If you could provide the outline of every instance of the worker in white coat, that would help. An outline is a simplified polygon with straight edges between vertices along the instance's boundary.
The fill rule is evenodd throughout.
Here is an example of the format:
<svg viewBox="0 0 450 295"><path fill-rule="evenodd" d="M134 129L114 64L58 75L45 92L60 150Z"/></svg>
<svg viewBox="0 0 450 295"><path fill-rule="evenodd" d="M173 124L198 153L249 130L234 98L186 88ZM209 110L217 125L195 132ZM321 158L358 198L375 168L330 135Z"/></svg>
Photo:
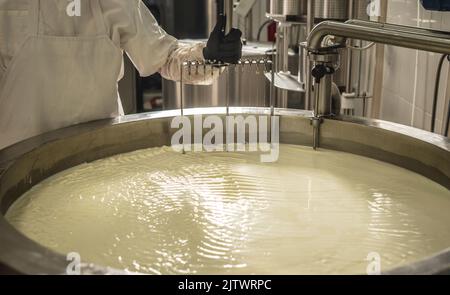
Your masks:
<svg viewBox="0 0 450 295"><path fill-rule="evenodd" d="M34 136L53 130L80 123L122 115L117 83L123 77L123 51L128 55L142 76L148 76L158 71L167 79L180 80L181 62L187 60L219 60L224 62L235 63L241 56L242 47L240 30L233 29L226 37L221 28L225 19L220 19L207 44L199 44L192 46L181 46L176 39L162 30L141 0L0 0L0 149ZM204 75L186 77L188 83L208 83ZM78 5L79 13L71 14L68 5Z"/></svg>

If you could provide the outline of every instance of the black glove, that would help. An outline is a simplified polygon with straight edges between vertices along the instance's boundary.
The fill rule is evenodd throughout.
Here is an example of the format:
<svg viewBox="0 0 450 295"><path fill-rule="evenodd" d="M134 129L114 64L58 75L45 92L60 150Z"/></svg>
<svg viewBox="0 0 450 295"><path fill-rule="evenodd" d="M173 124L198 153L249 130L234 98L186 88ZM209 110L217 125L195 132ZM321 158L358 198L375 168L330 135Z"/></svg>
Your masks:
<svg viewBox="0 0 450 295"><path fill-rule="evenodd" d="M218 22L211 34L206 46L203 51L204 58L208 60L233 64L235 64L241 59L242 55L242 41L241 43L242 32L238 29L231 29L228 35L225 35L223 29L226 24L226 16L220 16Z"/></svg>

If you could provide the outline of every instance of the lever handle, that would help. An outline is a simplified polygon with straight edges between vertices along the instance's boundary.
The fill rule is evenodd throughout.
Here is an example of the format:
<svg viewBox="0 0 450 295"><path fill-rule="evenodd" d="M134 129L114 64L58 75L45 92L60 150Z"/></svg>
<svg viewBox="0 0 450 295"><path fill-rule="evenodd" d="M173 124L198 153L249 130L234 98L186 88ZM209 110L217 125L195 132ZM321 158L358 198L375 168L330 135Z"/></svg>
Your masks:
<svg viewBox="0 0 450 295"><path fill-rule="evenodd" d="M216 0L217 8L217 20L218 22L221 18L223 19L222 24L221 31L225 36L226 30L227 22L225 10L225 0Z"/></svg>

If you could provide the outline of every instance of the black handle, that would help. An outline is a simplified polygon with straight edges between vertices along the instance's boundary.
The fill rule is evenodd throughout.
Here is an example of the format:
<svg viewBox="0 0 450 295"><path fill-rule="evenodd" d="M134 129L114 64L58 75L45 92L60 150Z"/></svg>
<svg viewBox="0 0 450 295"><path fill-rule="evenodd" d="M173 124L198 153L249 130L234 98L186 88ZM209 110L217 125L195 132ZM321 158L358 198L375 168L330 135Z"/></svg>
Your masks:
<svg viewBox="0 0 450 295"><path fill-rule="evenodd" d="M224 2L226 1L222 0L216 0L217 8L217 17L222 16L226 15L225 14L225 6Z"/></svg>
<svg viewBox="0 0 450 295"><path fill-rule="evenodd" d="M226 21L225 4L225 0L216 0L217 10L217 20L224 18L224 20L222 23L221 31L224 35L226 31L226 27L227 23Z"/></svg>

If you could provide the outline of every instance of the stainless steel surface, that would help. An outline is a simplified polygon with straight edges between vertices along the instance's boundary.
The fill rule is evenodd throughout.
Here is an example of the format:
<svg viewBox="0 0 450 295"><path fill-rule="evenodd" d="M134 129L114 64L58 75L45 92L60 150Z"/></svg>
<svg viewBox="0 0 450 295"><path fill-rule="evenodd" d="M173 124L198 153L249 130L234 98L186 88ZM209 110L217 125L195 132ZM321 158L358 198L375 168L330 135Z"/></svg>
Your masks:
<svg viewBox="0 0 450 295"><path fill-rule="evenodd" d="M164 110L180 109L181 93L181 89L183 89L184 97L184 105L186 108L199 107L208 107L225 106L228 98L230 106L257 106L264 107L269 105L269 93L270 85L269 81L265 78L262 65L244 67L245 68L231 66L229 71L221 75L218 80L211 85L207 86L193 85L181 85L179 83L163 79L163 92ZM243 60L248 59L258 59L268 57L267 53L273 49L272 44L262 43L253 43L249 42L243 49ZM182 42L187 43L200 42L197 40L183 40Z"/></svg>
<svg viewBox="0 0 450 295"><path fill-rule="evenodd" d="M342 20L348 19L349 9L349 0L324 0L278 1L272 0L270 3L268 17L278 21L277 44L277 68L279 72L286 73L287 63L287 53L289 49L306 39L297 37L296 41L289 32L292 28L305 26L307 35L312 29L314 24L319 20L327 19ZM305 79L300 79L300 73L296 76L300 83L298 88L305 88L305 95L301 97L301 108L311 109L311 94L313 89L303 86L303 83L310 86ZM346 68L343 67L334 73L334 82L340 86L344 86L346 81ZM287 107L291 99L289 92L283 90L279 90L279 106ZM312 67L311 63L304 57L304 61L300 61L298 66L305 69L309 72ZM346 61L345 56L342 60ZM298 18L291 18L295 16Z"/></svg>
<svg viewBox="0 0 450 295"><path fill-rule="evenodd" d="M265 58L259 58L253 59L245 58L247 59L237 61L237 64L230 64L219 62L217 63L209 61L191 61L183 62L180 72L181 79L179 84L180 106L181 115L184 116L185 102L184 104L185 92L185 82L184 77L191 74L193 72L199 73L201 70L205 73L211 72L212 73L215 68L220 68L225 79L225 94L224 94L226 110L228 115L230 104L230 98L229 87L230 83L229 79L231 70L235 73L254 70L257 76L263 74L269 79L270 85L270 102L269 104L271 108L275 107L272 93L272 89L276 86L276 80L272 78L275 75L274 70L274 64L272 60ZM298 83L296 79L295 81L291 83Z"/></svg>
<svg viewBox="0 0 450 295"><path fill-rule="evenodd" d="M206 32L205 36L209 36L209 35L213 30L217 22L217 8L216 1L206 1L205 9L206 19Z"/></svg>
<svg viewBox="0 0 450 295"><path fill-rule="evenodd" d="M227 18L227 20L226 33L230 32L233 26L233 20L234 16L233 12L234 8L234 0L224 0L225 4L225 14Z"/></svg>
<svg viewBox="0 0 450 295"><path fill-rule="evenodd" d="M352 50L348 49L347 50L347 54L346 71L345 92L347 93L351 93L352 89L352 75L353 59L353 55ZM349 0L348 14L351 19L355 18L355 4L354 0ZM352 40L350 40L350 45L352 45Z"/></svg>
<svg viewBox="0 0 450 295"><path fill-rule="evenodd" d="M281 71L285 72L289 71L289 56L288 51L289 53L290 43L289 32L290 26L282 24L279 24L279 26L277 42L279 41L279 45L280 45L277 50L279 49L280 62L279 64L280 66L278 70Z"/></svg>
<svg viewBox="0 0 450 295"><path fill-rule="evenodd" d="M439 38L450 38L450 32L429 29L425 28L408 26L403 25L399 25L362 20L356 19L352 19L345 22L348 24L350 24L363 26L400 32L409 32L415 34L429 36L433 36Z"/></svg>
<svg viewBox="0 0 450 295"><path fill-rule="evenodd" d="M345 23L337 22L325 21L316 26L311 33L308 39L308 46L311 52L318 52L322 47L321 43L325 37L331 35L345 38L349 38L408 48L433 52L446 54L450 54L450 34L433 33L429 30L416 28L412 31L401 26L391 25L388 28L375 26L375 24L368 22L371 25Z"/></svg>
<svg viewBox="0 0 450 295"><path fill-rule="evenodd" d="M345 45L347 39L349 38L408 48L440 53L446 54L450 54L450 34L442 34L442 32L431 31L426 29L414 28L394 25L384 26L371 22L357 22L357 21L346 23L326 21L316 26L310 34L308 38L308 48L312 60L322 57L334 52L334 48L323 47L323 40L328 36L342 37L341 45ZM315 117L327 116L331 115L330 111L321 113L322 109L316 105L322 106L330 104L331 98L326 90L320 93L315 95L316 110L320 111L315 113ZM319 126L315 126L315 132L319 133L320 123ZM314 147L318 147L318 142L314 140ZM331 88L331 80L328 85L325 89ZM324 89L321 86L320 90Z"/></svg>
<svg viewBox="0 0 450 295"><path fill-rule="evenodd" d="M295 25L285 22L278 22L277 36L276 41L276 66L277 74L275 78L278 94L277 107L287 108L289 105L289 101L293 94L292 92L304 92L304 88L299 80L298 76L293 74L290 70L291 68L292 57L294 57L294 62L298 62L298 55L295 55L291 49L294 45L298 45L299 40L303 26L301 25ZM298 70L294 72L298 75ZM300 68L300 64L296 65ZM296 96L300 98L300 95Z"/></svg>
<svg viewBox="0 0 450 295"><path fill-rule="evenodd" d="M212 31L217 23L217 5L216 0L212 1L210 0L206 0L205 2L206 16L206 35L204 36L209 36L209 35ZM233 0L224 0L224 6L225 14L227 17L227 21L226 32L229 32L231 30L233 22ZM195 6L195 4L191 5Z"/></svg>
<svg viewBox="0 0 450 295"><path fill-rule="evenodd" d="M303 88L306 94L308 91L306 88L307 83L307 79L309 72L310 71L307 71L308 67L307 63L309 63L309 58L308 60L307 55L306 42L301 42L299 45L299 60L298 81L300 84L301 88ZM308 108L305 104L305 109L309 109Z"/></svg>
<svg viewBox="0 0 450 295"><path fill-rule="evenodd" d="M298 92L305 92L305 91L302 84L298 81L298 77L297 76L293 76L289 74L280 73L276 73L275 78L275 86L279 89ZM266 78L271 82L273 81L271 73L266 73Z"/></svg>
<svg viewBox="0 0 450 295"><path fill-rule="evenodd" d="M306 90L305 95L305 109L310 110L312 107L312 82L308 80L312 79L311 78L309 74L310 73L312 68L312 64L311 62L307 57L307 53L304 56L304 69L307 74L306 75L305 81L306 85L305 86ZM307 0L307 25L306 32L307 30L307 35L309 35L313 28L315 24L315 7L314 0ZM307 52L307 45L306 43L305 50Z"/></svg>
<svg viewBox="0 0 450 295"><path fill-rule="evenodd" d="M306 9L307 1L305 0L270 0L269 12L268 13L269 15L274 16L280 15L285 16L302 16L306 14Z"/></svg>
<svg viewBox="0 0 450 295"><path fill-rule="evenodd" d="M311 2L311 6L312 4L315 11L309 10L308 3L309 0L270 0L270 4L268 14L268 16L279 20L283 20L280 16L284 16L286 21L289 21L289 16L294 17L295 21L305 22L310 16L314 15L316 19L322 20L326 19L331 20L344 20L348 19L348 12L349 0L316 0ZM312 11L315 14L311 14Z"/></svg>
<svg viewBox="0 0 450 295"><path fill-rule="evenodd" d="M348 10L349 0L315 0L315 17L318 19L339 20L344 20L348 19Z"/></svg>
<svg viewBox="0 0 450 295"><path fill-rule="evenodd" d="M79 125L41 135L0 151L0 221L0 268L10 272L30 274L65 274L67 262L65 257L41 246L22 235L4 220L3 215L14 201L33 186L52 175L79 164L134 150L171 144L171 135L176 131L169 127L173 117L179 115L180 111L166 111L154 113L133 115L118 119L101 121ZM425 176L450 189L450 140L441 136L398 124L375 120L342 117L332 120L324 119L320 135L323 148L343 151L372 158L403 167ZM312 130L310 126L312 112L282 109L275 109L274 114L280 117L280 142L288 144L309 145L312 140ZM444 252L425 260L390 272L409 274L432 274L450 271L449 249L442 249ZM271 110L267 108L230 108L230 114L270 115ZM95 273L100 274L121 273L115 270L86 264L82 266L82 273L87 274ZM208 109L185 109L185 115L189 116L197 114L225 114L225 108L212 108Z"/></svg>
<svg viewBox="0 0 450 295"><path fill-rule="evenodd" d="M323 77L318 89L320 90L317 92L326 97L331 97L332 93L332 76L330 75L325 75L327 76ZM318 109L318 114L331 114L332 112L332 100L330 99L328 100L319 100Z"/></svg>

